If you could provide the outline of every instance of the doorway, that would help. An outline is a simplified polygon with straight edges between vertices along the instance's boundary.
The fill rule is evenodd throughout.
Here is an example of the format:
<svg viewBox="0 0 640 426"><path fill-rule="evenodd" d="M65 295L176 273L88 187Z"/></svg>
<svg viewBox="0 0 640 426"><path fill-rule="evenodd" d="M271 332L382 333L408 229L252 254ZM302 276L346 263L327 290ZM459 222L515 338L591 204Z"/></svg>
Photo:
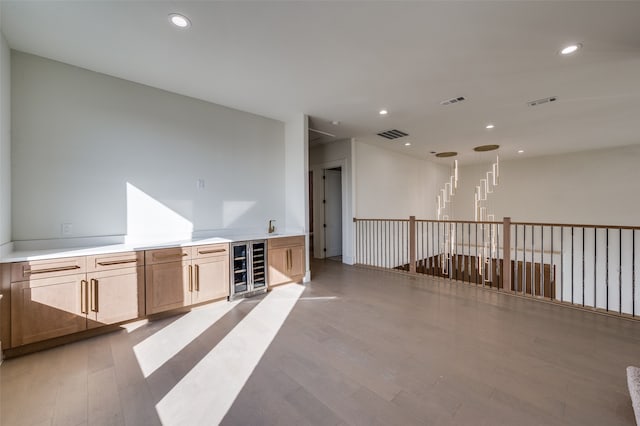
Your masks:
<svg viewBox="0 0 640 426"><path fill-rule="evenodd" d="M342 261L342 167L328 168L323 170L324 194L324 222L323 226L324 232L324 257L329 259Z"/></svg>

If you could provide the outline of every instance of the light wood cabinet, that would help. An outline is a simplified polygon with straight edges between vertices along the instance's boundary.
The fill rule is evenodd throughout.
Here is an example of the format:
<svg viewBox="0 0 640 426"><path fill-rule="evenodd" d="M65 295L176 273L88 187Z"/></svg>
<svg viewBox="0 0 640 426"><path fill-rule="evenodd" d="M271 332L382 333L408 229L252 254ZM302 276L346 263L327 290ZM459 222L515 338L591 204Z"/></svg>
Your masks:
<svg viewBox="0 0 640 426"><path fill-rule="evenodd" d="M305 272L305 243L303 235L298 237L286 237L276 238L268 240L269 286L273 286L291 282L299 282L304 278Z"/></svg>
<svg viewBox="0 0 640 426"><path fill-rule="evenodd" d="M113 324L138 318L144 315L144 285L145 281L144 268L144 252L125 252L121 253L91 256L87 256L88 306L88 329L104 325Z"/></svg>
<svg viewBox="0 0 640 426"><path fill-rule="evenodd" d="M195 279L194 290L192 294L192 301L194 304L222 298L229 296L229 263L228 256L220 256L216 258L200 259L195 263L194 268Z"/></svg>
<svg viewBox="0 0 640 426"><path fill-rule="evenodd" d="M153 314L182 307L191 304L191 295L189 289L189 282L191 278L191 260L178 261L146 265L146 314Z"/></svg>
<svg viewBox="0 0 640 426"><path fill-rule="evenodd" d="M127 321L144 315L144 268L141 266L88 273L87 278L89 291L88 328L92 328Z"/></svg>
<svg viewBox="0 0 640 426"><path fill-rule="evenodd" d="M44 278L11 283L11 301L12 347L18 346L81 331L87 329L87 318L84 312L86 296L86 274L75 274L59 277Z"/></svg>
<svg viewBox="0 0 640 426"><path fill-rule="evenodd" d="M229 257L228 244L209 245L170 249L151 250L146 252L146 289L147 315L217 299L229 296Z"/></svg>
<svg viewBox="0 0 640 426"><path fill-rule="evenodd" d="M11 263L11 346L15 347L106 325L137 318L143 314L144 270L141 264L142 258L140 253L130 252L99 256L79 257L38 261Z"/></svg>

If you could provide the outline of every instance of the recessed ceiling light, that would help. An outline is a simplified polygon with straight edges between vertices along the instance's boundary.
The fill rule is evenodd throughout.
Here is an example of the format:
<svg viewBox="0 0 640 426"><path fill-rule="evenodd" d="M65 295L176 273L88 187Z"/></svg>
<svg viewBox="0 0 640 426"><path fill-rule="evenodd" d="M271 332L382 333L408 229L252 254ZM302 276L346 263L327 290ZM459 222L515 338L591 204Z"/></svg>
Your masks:
<svg viewBox="0 0 640 426"><path fill-rule="evenodd" d="M190 21L187 17L181 14L175 13L173 13L169 15L170 22L174 25L180 28L187 28L191 26L191 22Z"/></svg>
<svg viewBox="0 0 640 426"><path fill-rule="evenodd" d="M407 142L403 145L407 146L411 146L411 143L409 142Z"/></svg>
<svg viewBox="0 0 640 426"><path fill-rule="evenodd" d="M517 151L519 155L520 154L524 153L524 150L519 150Z"/></svg>
<svg viewBox="0 0 640 426"><path fill-rule="evenodd" d="M488 124L484 127L487 129L492 129L496 126L493 124Z"/></svg>
<svg viewBox="0 0 640 426"><path fill-rule="evenodd" d="M385 109L383 109L379 111L379 114L382 115L387 115L388 113L389 112Z"/></svg>
<svg viewBox="0 0 640 426"><path fill-rule="evenodd" d="M582 47L582 44L578 43L576 44L572 44L565 47L560 51L560 54L565 55L569 55L576 52L578 50Z"/></svg>
<svg viewBox="0 0 640 426"><path fill-rule="evenodd" d="M331 122L333 123L332 124L336 126L337 126L341 123L339 121L335 120Z"/></svg>

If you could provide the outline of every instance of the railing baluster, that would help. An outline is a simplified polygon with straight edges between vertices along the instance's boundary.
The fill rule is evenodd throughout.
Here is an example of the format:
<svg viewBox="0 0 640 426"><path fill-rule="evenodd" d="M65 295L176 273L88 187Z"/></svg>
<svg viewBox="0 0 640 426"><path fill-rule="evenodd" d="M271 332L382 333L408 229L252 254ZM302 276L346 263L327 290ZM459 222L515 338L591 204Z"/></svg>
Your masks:
<svg viewBox="0 0 640 426"><path fill-rule="evenodd" d="M464 242L464 222L462 222L461 225L461 247L462 265L461 270L462 276L462 280L460 281L464 282L465 280L465 276L467 269L466 270L466 265L464 253L465 249Z"/></svg>
<svg viewBox="0 0 640 426"><path fill-rule="evenodd" d="M514 283L514 289L516 293L519 291L520 279L519 275L518 260L518 227L517 223L514 227L514 265L512 269L513 273L512 279Z"/></svg>
<svg viewBox="0 0 640 426"><path fill-rule="evenodd" d="M471 255L471 223L468 223L468 242L467 240L468 246L467 252L468 270L468 283L471 284L471 273L472 267L471 269L472 264Z"/></svg>
<svg viewBox="0 0 640 426"><path fill-rule="evenodd" d="M424 222L420 222L420 230L421 250L421 256L420 254L421 262L421 270L423 274L425 269L424 264L425 259L424 254L425 254L424 245L424 235L425 237L424 228Z"/></svg>
<svg viewBox="0 0 640 426"><path fill-rule="evenodd" d="M594 296L593 305L594 309L597 309L597 255L597 233L598 229L594 227Z"/></svg>
<svg viewBox="0 0 640 426"><path fill-rule="evenodd" d="M451 281L453 278L453 258L452 241L453 237L452 228L452 223L447 223L447 226L449 234L449 238L447 242L446 243L450 245L447 249L447 250L449 254L449 262L448 260L449 266L449 280Z"/></svg>
<svg viewBox="0 0 640 426"><path fill-rule="evenodd" d="M523 269L522 273L523 279L523 295L526 295L527 289L527 276L528 278L527 269L526 247L526 244L527 226L523 224Z"/></svg>
<svg viewBox="0 0 640 426"><path fill-rule="evenodd" d="M387 263L389 267L393 267L394 266L392 260L392 242L393 238L392 231L391 226L392 228L392 222L388 220L386 225L387 231L387 256L386 254L387 259Z"/></svg>
<svg viewBox="0 0 640 426"><path fill-rule="evenodd" d="M489 241L488 245L489 249L490 273L490 279L491 277L490 284L491 288L498 288L498 284L497 279L498 281L497 268L496 263L493 254L493 247L494 249L493 243L494 225L489 223Z"/></svg>
<svg viewBox="0 0 640 426"><path fill-rule="evenodd" d="M573 305L574 301L574 228L572 225L571 230L571 302Z"/></svg>
<svg viewBox="0 0 640 426"><path fill-rule="evenodd" d="M550 226L550 251L551 255L550 260L551 258L550 265L550 292L549 299L557 298L556 291L555 293L557 282L556 284L554 262L554 226Z"/></svg>
<svg viewBox="0 0 640 426"><path fill-rule="evenodd" d="M586 228L582 227L582 305L584 308L585 304L585 229Z"/></svg>
<svg viewBox="0 0 640 426"><path fill-rule="evenodd" d="M561 226L561 241L560 239L561 245L561 254L560 258L561 262L561 299L560 297L561 302L564 302L564 280L565 276L564 269L564 235L563 237L564 232L564 228L565 227Z"/></svg>
<svg viewBox="0 0 640 426"><path fill-rule="evenodd" d="M541 228L541 258L540 267L541 283L540 287L541 291L541 297L544 298L545 296L545 275L544 252L544 225L542 225Z"/></svg>
<svg viewBox="0 0 640 426"><path fill-rule="evenodd" d="M606 306L606 311L609 311L609 228L606 228Z"/></svg>
<svg viewBox="0 0 640 426"><path fill-rule="evenodd" d="M383 221L378 221L378 230L377 228L379 242L378 245L379 249L378 264L379 267L382 267L383 263L384 251L383 246L382 229Z"/></svg>
<svg viewBox="0 0 640 426"><path fill-rule="evenodd" d="M535 240L535 225L532 225L531 228L531 288L532 296L536 297L536 290L535 269L535 248L534 244Z"/></svg>
<svg viewBox="0 0 640 426"><path fill-rule="evenodd" d="M474 224L474 255L472 263L473 263L473 273L474 277L473 279L474 285L478 286L479 268L478 243L478 224L476 221Z"/></svg>
<svg viewBox="0 0 640 426"><path fill-rule="evenodd" d="M622 228L620 228L619 231L619 263L618 268L619 282L618 281L619 287L619 297L618 301L619 309L619 314L622 314Z"/></svg>

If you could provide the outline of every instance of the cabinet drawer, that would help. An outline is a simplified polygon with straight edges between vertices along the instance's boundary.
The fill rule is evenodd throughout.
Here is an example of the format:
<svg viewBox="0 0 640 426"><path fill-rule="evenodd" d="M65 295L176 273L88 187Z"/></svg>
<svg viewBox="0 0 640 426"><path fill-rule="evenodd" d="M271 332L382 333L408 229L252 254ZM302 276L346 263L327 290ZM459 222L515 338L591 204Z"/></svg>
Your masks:
<svg viewBox="0 0 640 426"><path fill-rule="evenodd" d="M193 258L204 258L220 256L228 256L229 252L229 246L226 242L221 244L217 244L200 246L196 246L192 247L193 253Z"/></svg>
<svg viewBox="0 0 640 426"><path fill-rule="evenodd" d="M108 254L103 255L87 256L87 271L92 272L109 270L140 266L144 266L144 252L124 252L120 253Z"/></svg>
<svg viewBox="0 0 640 426"><path fill-rule="evenodd" d="M274 248L289 247L295 246L304 245L305 241L305 236L293 236L291 237L284 237L272 238L268 239L268 248L270 249Z"/></svg>
<svg viewBox="0 0 640 426"><path fill-rule="evenodd" d="M40 279L82 273L86 271L86 257L71 257L69 258L62 258L47 260L42 260L21 262L11 263L11 281L16 282L28 280Z"/></svg>
<svg viewBox="0 0 640 426"><path fill-rule="evenodd" d="M176 247L172 248L151 250L145 252L145 264L148 265L163 263L172 262L189 259L191 258L192 248L190 247Z"/></svg>

